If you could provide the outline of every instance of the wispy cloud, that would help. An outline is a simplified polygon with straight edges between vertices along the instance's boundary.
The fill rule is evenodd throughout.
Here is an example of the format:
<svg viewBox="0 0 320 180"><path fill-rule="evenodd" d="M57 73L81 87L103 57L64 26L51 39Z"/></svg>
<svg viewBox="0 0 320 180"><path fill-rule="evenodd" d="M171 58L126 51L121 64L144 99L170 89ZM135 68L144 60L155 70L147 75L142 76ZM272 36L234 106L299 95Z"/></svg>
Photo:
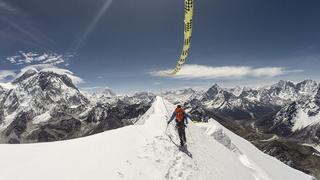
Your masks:
<svg viewBox="0 0 320 180"><path fill-rule="evenodd" d="M1 0L0 1L0 21L1 27L3 27L6 29L1 29L0 35L5 38L10 38L20 42L29 44L39 48L46 49L46 47L50 46L51 45L55 45L56 43L37 28L35 24L31 23L32 21L27 18L26 19L27 15L8 3Z"/></svg>
<svg viewBox="0 0 320 180"><path fill-rule="evenodd" d="M56 65L60 65L64 64L67 65L66 62L67 59L71 57L69 56L65 56L55 53L40 53L30 52L26 53L22 51L20 51L17 55L9 57L6 58L7 62L8 62L15 65L28 65L39 64Z"/></svg>
<svg viewBox="0 0 320 180"><path fill-rule="evenodd" d="M0 21L4 22L7 26L14 30L14 32L8 32L11 33L17 33L21 35L20 39L21 38L25 38L22 40L27 41L32 41L33 44L36 44L36 47L43 47L43 48L49 44L52 44L52 40L48 41L49 38L48 38L41 33L37 29L37 33L34 29L36 28L32 27L32 28L25 24L27 22L22 23L18 22L22 20L17 20L17 21L7 17L1 16L0 17Z"/></svg>
<svg viewBox="0 0 320 180"><path fill-rule="evenodd" d="M72 56L70 55L66 55L66 56L55 53L45 53L27 52L20 51L17 55L5 58L7 63L15 65L19 67L19 69L14 71L8 70L0 70L0 81L5 81L10 77L15 78L20 76L30 69L34 70L38 72L43 71L48 71L53 72L59 74L67 75L75 84L84 83L83 79L75 75L74 74L74 73L69 70L60 67L63 66L67 66L68 64L66 61Z"/></svg>
<svg viewBox="0 0 320 180"><path fill-rule="evenodd" d="M184 65L180 72L176 76L169 76L173 78L184 79L222 79L226 78L231 79L236 79L248 77L263 78L269 78L278 76L283 75L288 73L301 72L298 70L289 70L283 67L261 67L257 68L248 66L228 66L216 67L200 65L192 64L190 65ZM170 71L169 69L167 70L154 71L149 73L153 76L166 76L165 74Z"/></svg>
<svg viewBox="0 0 320 180"><path fill-rule="evenodd" d="M0 82L2 82L6 81L6 78L13 77L17 76L16 75L16 73L14 71L10 70L0 70Z"/></svg>

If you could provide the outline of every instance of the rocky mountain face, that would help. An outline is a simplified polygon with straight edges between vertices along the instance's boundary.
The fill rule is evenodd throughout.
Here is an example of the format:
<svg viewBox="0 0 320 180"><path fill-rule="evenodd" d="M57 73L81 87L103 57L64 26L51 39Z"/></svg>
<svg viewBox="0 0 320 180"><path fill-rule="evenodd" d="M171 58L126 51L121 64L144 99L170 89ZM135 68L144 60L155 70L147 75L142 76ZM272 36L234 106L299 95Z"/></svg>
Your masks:
<svg viewBox="0 0 320 180"><path fill-rule="evenodd" d="M46 142L74 138L89 135L111 129L122 127L132 123L149 108L153 100L153 98L138 100L141 97L128 97L120 98L111 93L103 92L103 95L107 93L114 98L111 103L102 98L100 102L91 102L90 98L82 94L67 75L51 72L28 70L23 74L12 82L14 88L8 89L0 88L0 134L2 143L17 143ZM125 101L129 99L132 101Z"/></svg>

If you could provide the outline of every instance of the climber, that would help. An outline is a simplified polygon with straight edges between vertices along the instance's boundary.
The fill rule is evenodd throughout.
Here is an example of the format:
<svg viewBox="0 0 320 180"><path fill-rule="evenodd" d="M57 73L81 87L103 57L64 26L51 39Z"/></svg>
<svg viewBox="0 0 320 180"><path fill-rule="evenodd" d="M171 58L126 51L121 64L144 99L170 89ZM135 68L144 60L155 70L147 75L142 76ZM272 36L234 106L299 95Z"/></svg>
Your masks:
<svg viewBox="0 0 320 180"><path fill-rule="evenodd" d="M180 145L183 146L186 142L185 128L188 127L185 125L189 123L188 122L187 118L191 119L190 114L189 116L179 104L173 113L169 121L168 122L168 126L175 117L176 125L177 130L178 128L178 132L180 140Z"/></svg>

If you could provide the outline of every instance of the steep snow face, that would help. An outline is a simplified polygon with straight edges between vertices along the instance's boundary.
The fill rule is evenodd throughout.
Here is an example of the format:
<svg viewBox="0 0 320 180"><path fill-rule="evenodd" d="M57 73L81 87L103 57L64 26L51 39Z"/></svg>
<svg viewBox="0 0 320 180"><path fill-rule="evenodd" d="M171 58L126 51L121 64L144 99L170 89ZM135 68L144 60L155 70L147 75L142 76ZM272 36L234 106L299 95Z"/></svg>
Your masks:
<svg viewBox="0 0 320 180"><path fill-rule="evenodd" d="M0 83L0 88L1 86L0 90L1 89L5 91L7 91L15 88L16 86L11 83Z"/></svg>
<svg viewBox="0 0 320 180"><path fill-rule="evenodd" d="M248 180L281 180L285 179L296 180L311 180L312 177L291 168L271 157L262 153L248 142L228 131L215 122L198 127L191 122L187 131L188 146L180 150L173 144L178 141L173 123L166 129L166 119L167 113L166 108L173 110L175 106L158 97L139 125L128 126L120 129L109 131L96 135L79 139L59 142L28 145L0 145L0 160L5 163L0 163L0 179L25 179L40 180L44 177L48 180L66 180L73 179L82 180L93 179L97 180L108 179L123 179L138 180L151 179L200 180L212 179L221 180L243 179Z"/></svg>
<svg viewBox="0 0 320 180"><path fill-rule="evenodd" d="M305 112L302 108L298 108L296 112L296 116L293 118L293 122L294 124L292 128L292 131L300 130L306 127L318 124L320 124L320 113L317 114L313 116L308 115L308 112Z"/></svg>
<svg viewBox="0 0 320 180"><path fill-rule="evenodd" d="M236 87L228 89L225 90L227 91L238 97L239 97L244 90L245 88L244 87L236 86Z"/></svg>

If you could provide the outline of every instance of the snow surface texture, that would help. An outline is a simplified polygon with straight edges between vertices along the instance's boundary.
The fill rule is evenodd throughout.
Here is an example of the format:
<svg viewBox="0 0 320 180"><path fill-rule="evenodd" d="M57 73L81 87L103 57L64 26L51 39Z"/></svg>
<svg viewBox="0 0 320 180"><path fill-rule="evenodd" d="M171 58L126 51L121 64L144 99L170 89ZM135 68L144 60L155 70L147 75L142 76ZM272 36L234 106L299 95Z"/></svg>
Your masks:
<svg viewBox="0 0 320 180"><path fill-rule="evenodd" d="M171 180L207 180L211 179L220 180L281 180L285 179L296 180L312 180L310 176L286 166L274 158L264 154L248 142L227 130L213 120L207 124L196 125L191 122L187 130L188 147L181 150L173 143L179 143L173 123L166 129L167 110L172 111L175 107L158 96L153 105L137 125L129 126L88 137L72 140L50 143L22 145L0 145L0 179L13 180L86 180L90 179L99 180L111 179L146 180Z"/></svg>

